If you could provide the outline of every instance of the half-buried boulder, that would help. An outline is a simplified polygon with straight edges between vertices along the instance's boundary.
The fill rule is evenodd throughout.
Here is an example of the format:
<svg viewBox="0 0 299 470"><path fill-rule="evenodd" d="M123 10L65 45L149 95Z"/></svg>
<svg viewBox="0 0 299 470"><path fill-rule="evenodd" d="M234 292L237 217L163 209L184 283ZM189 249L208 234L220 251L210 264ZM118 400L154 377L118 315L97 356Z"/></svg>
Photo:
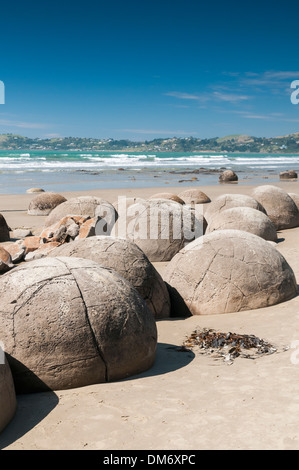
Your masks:
<svg viewBox="0 0 299 470"><path fill-rule="evenodd" d="M29 215L45 216L49 214L52 210L60 204L66 202L66 198L59 194L52 192L43 192L32 199L29 204L28 211L27 211Z"/></svg>
<svg viewBox="0 0 299 470"><path fill-rule="evenodd" d="M149 199L166 199L171 200L177 202L181 204L185 204L185 202L177 195L172 193L164 192L166 193L162 192L161 193L157 193L151 196Z"/></svg>
<svg viewBox="0 0 299 470"><path fill-rule="evenodd" d="M254 209L259 210L265 213L266 212L262 205L256 200L252 197L247 195L241 194L223 194L214 199L210 204L208 204L207 208L204 213L205 218L209 224L209 222L215 214L217 214L224 210L229 209L233 207L250 207Z"/></svg>
<svg viewBox="0 0 299 470"><path fill-rule="evenodd" d="M49 256L56 257L67 256L90 259L97 262L103 266L114 270L132 284L143 298L156 319L170 317L170 301L167 288L162 278L155 268L140 248L136 244L129 240L108 236L95 236L82 240L77 240L67 244L62 245L52 250Z"/></svg>
<svg viewBox="0 0 299 470"><path fill-rule="evenodd" d="M14 381L17 393L36 392L46 390L59 390L122 379L149 369L154 362L157 342L157 332L155 319L145 302L129 282L113 271L103 267L91 260L68 257L44 258L24 264L5 274L0 279L0 337L4 344Z"/></svg>
<svg viewBox="0 0 299 470"><path fill-rule="evenodd" d="M5 353L2 348L0 343L0 434L13 418L15 414L17 405L15 389L13 379L11 372L10 367L5 356Z"/></svg>
<svg viewBox="0 0 299 470"><path fill-rule="evenodd" d="M197 213L191 208L173 201L162 199L153 200L147 200L145 204L138 203L130 207L128 211L132 211L135 214L127 220L127 237L136 243L146 255L151 262L169 261L181 249L188 243L204 233L206 226L206 222L201 212ZM120 218L118 229L122 223Z"/></svg>
<svg viewBox="0 0 299 470"><path fill-rule="evenodd" d="M215 215L211 220L206 230L206 234L210 233L216 230L234 229L249 232L261 237L266 240L277 242L277 233L273 224L267 215L260 211L249 207L232 207L234 208L227 209Z"/></svg>
<svg viewBox="0 0 299 470"><path fill-rule="evenodd" d="M193 315L221 314L261 308L287 301L297 295L297 282L293 271L281 253L267 241L253 234L237 230L220 230L204 236L192 242L175 256L168 265L163 278L180 297L181 303L177 302L177 316L180 316L180 310L187 307Z"/></svg>
<svg viewBox="0 0 299 470"><path fill-rule="evenodd" d="M275 226L277 230L299 227L299 211L294 201L286 191L273 185L263 185L257 187L253 190L252 195L256 200L262 204L266 211L268 216Z"/></svg>
<svg viewBox="0 0 299 470"><path fill-rule="evenodd" d="M188 189L183 191L179 193L179 197L187 204L205 204L211 202L211 199L202 191L197 188L192 188L194 189Z"/></svg>

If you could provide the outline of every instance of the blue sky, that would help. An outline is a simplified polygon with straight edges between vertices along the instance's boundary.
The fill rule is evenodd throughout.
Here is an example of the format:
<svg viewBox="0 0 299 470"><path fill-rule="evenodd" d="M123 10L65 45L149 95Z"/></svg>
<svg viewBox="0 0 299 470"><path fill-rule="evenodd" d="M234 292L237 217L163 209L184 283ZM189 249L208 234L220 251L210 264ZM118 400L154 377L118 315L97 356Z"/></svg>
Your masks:
<svg viewBox="0 0 299 470"><path fill-rule="evenodd" d="M1 49L0 78L5 84L5 104L0 104L0 134L9 132L34 137L72 136L140 140L174 136L181 137L192 136L200 138L219 137L231 134L247 134L266 137L286 134L299 131L299 106L291 103L291 82L299 78L298 46L299 42L298 4L292 0L286 3L265 1L255 2L205 2L192 0L96 1L75 2L65 1L17 1L1 3L0 30Z"/></svg>

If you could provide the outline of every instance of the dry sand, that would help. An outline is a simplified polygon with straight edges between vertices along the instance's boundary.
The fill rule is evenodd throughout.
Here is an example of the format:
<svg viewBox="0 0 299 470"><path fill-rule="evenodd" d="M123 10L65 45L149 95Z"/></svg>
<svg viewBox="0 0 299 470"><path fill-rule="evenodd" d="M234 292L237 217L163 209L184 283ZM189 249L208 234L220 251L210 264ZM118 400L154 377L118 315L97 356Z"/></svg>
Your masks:
<svg viewBox="0 0 299 470"><path fill-rule="evenodd" d="M157 322L159 341L155 366L143 374L118 382L94 385L76 389L18 396L18 408L14 419L0 436L0 448L12 450L70 449L125 450L146 449L150 450L287 449L299 449L299 296L289 301L272 307L238 313L163 320ZM253 334L268 341L277 347L277 353L255 359L238 358L230 365L212 357L194 352L181 352L176 349L196 327L214 328L219 331ZM43 224L44 217L30 217L25 213L32 195L21 196L0 196L0 209L11 228L30 227L37 231ZM280 231L278 248L292 267L299 281L299 228ZM114 202L119 195L148 197L162 189L136 189L129 190L101 190L88 192ZM250 194L252 186L229 185L201 187L212 199L223 192ZM299 182L285 183L276 184L290 192L299 192ZM163 274L164 262L155 266ZM166 188L173 192L181 192L180 188ZM69 197L78 193L61 193Z"/></svg>

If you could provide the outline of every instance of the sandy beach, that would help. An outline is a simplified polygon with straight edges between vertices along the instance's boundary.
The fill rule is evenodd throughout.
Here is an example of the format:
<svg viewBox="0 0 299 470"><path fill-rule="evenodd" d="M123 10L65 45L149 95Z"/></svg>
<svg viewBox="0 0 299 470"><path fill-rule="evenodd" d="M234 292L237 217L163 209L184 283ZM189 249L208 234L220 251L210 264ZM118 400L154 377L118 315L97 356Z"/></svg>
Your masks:
<svg viewBox="0 0 299 470"><path fill-rule="evenodd" d="M206 315L158 320L158 346L155 364L150 370L129 379L68 390L22 395L17 396L18 405L15 417L0 436L0 448L10 450L136 450L140 449L157 450L179 450L299 449L299 357L294 346L299 339L299 296L288 301L271 307L229 314ZM274 354L261 356L257 359L236 358L230 365L219 359L194 351L183 352L178 349L195 328L212 328L218 331L255 335L273 344L277 350ZM28 216L27 211L28 205L34 194L0 196L0 210L11 229L26 227L38 234L43 226L44 216ZM119 195L125 196L148 197L160 191L179 193L182 187L166 187L160 188L141 188L82 191L60 193L68 199L72 196L87 194L102 197L113 204ZM280 231L277 248L287 260L299 281L299 227ZM231 193L250 194L255 185L219 184L214 186L200 187L212 200L220 194ZM299 193L299 182L273 183L288 192ZM154 263L162 278L166 263Z"/></svg>

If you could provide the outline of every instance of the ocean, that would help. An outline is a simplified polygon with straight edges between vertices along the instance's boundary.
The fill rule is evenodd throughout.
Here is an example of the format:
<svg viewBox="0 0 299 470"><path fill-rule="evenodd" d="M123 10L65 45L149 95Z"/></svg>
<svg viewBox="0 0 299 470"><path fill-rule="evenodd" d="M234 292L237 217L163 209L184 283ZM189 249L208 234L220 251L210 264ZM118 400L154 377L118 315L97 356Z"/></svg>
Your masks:
<svg viewBox="0 0 299 470"><path fill-rule="evenodd" d="M221 153L217 154L184 152L161 152L141 153L129 152L53 151L26 151L0 150L0 194L20 194L32 187L41 187L45 190L59 192L65 191L137 187L189 186L193 184L208 185L218 183L219 171L226 169L232 169L239 175L239 184L264 184L279 181L279 172L286 170L299 170L299 155L293 154L273 154Z"/></svg>

